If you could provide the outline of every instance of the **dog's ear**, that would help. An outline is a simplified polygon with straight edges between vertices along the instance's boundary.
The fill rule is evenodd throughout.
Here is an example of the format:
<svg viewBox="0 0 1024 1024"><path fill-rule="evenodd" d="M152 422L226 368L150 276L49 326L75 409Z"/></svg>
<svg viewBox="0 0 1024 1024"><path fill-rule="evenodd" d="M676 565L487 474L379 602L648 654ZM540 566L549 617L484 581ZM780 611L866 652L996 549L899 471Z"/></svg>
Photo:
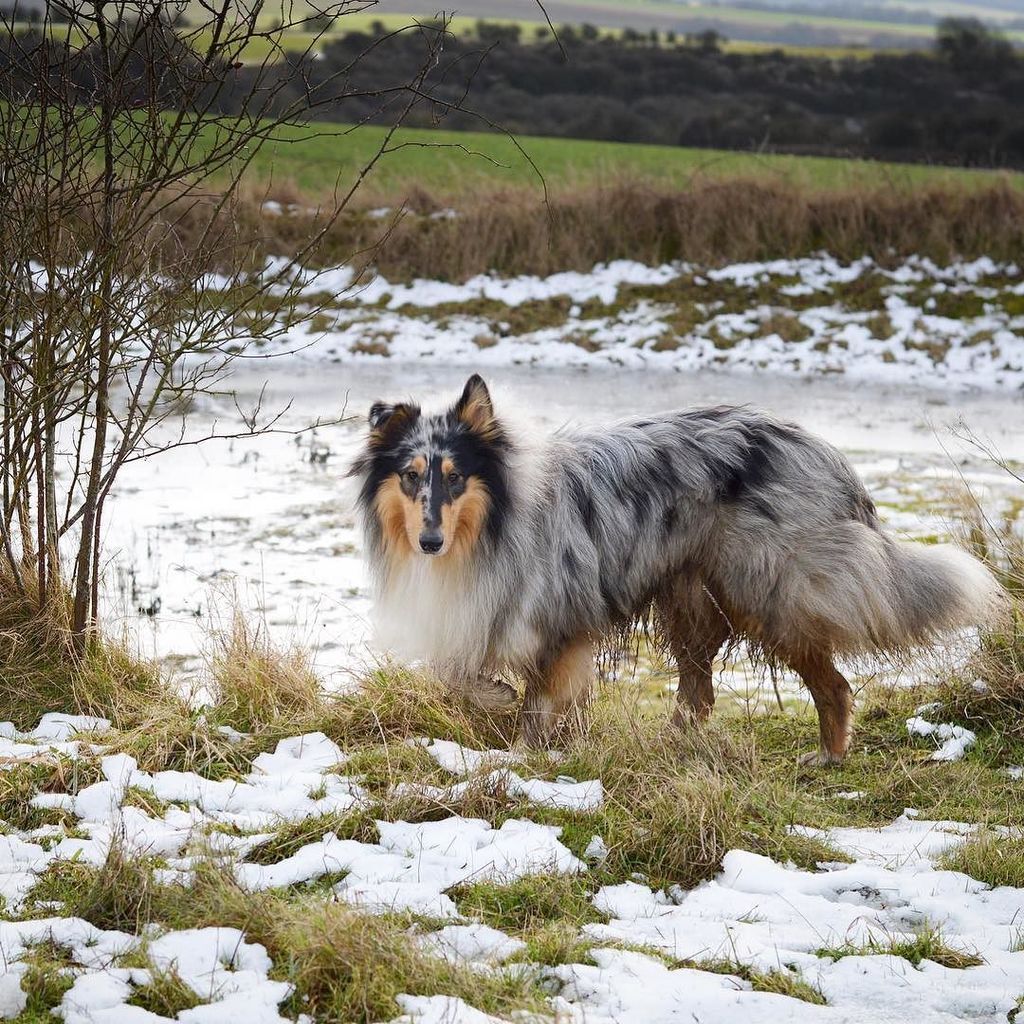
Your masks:
<svg viewBox="0 0 1024 1024"><path fill-rule="evenodd" d="M411 425L420 416L420 410L418 406L412 403L405 403L389 404L381 402L374 402L370 409L368 419L371 432L370 437L371 442L380 442L393 435L397 431Z"/></svg>
<svg viewBox="0 0 1024 1024"><path fill-rule="evenodd" d="M499 432L500 428L495 416L491 397L483 378L474 373L468 380L461 396L454 408L455 417L475 433L485 438L493 436Z"/></svg>

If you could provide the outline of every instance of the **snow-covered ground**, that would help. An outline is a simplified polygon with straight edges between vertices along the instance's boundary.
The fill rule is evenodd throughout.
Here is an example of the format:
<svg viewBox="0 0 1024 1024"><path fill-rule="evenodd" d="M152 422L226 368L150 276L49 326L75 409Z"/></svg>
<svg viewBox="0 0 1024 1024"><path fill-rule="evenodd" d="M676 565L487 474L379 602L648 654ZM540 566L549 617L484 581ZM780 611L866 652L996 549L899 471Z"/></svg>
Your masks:
<svg viewBox="0 0 1024 1024"><path fill-rule="evenodd" d="M261 394L265 408L293 403L280 425L294 429L317 417L343 419L308 436L280 435L182 448L125 470L106 516L106 625L122 628L147 652L191 668L235 604L263 619L274 638L308 646L332 682L345 686L372 661L366 576L344 475L372 399L414 396L429 408L453 400L470 370L484 370L499 406L530 430L696 404L753 403L815 430L849 453L892 529L904 536L939 537L954 531L964 482L994 522L1021 514L1020 486L950 431L961 421L1005 457L1023 461L1024 287L1018 270L981 261L944 268L913 260L895 270L820 258L701 271L691 267L646 268L626 263L548 278L392 285L377 278L355 293L344 268L305 282L311 304L329 293L328 323L292 331L278 358L246 360L233 373L241 406ZM550 1010L561 1024L639 1024L815 1021L859 1024L1005 1021L1024 992L1024 889L991 889L964 875L935 868L936 857L974 832L978 823L923 820L910 809L883 828L836 828L822 838L853 860L804 871L737 848L725 854L718 877L691 890L653 891L642 878L600 888L592 902L603 919L580 933L595 963L524 966L521 940L462 916L448 891L461 882L595 871L606 850L601 834L571 850L558 827L536 821L545 807L592 814L606 798L601 778L534 777L514 751L471 751L435 737L412 737L447 775L439 786L408 779L397 790L456 805L468 785L516 802L516 816L500 825L455 815L426 823L379 821L375 843L324 834L276 864L260 863L254 853L277 826L361 808L370 800L365 779L346 769L347 752L322 733L291 737L255 758L241 778L215 781L188 772L146 771L103 739L108 723L53 715L27 735L0 724L0 767L11 768L58 759L98 758L102 777L92 785L37 794L35 806L61 810L78 824L72 835L56 825L0 835L0 891L8 911L0 926L0 1017L20 1012L29 948L47 939L69 951L74 980L59 1009L68 1024L161 1024L162 1018L127 1003L155 972L173 969L202 1003L176 1019L194 1024L281 1021L289 984L272 978L268 952L232 927L145 934L146 967L135 966L142 940L24 902L40 875L65 859L101 864L113 842L161 858L160 879L188 885L201 857L225 858L242 889L254 892L321 879L324 895L371 912L410 910L435 922L409 938L432 953L489 972L536 970L554 994ZM403 1024L488 1024L492 1019L447 994L399 997ZM974 737L923 707L907 723L907 735L934 745L935 772L970 747ZM713 961L785 974L818 990L828 1002L821 1006L754 989L744 978L688 966ZM886 950L929 929L982 964L958 970L925 960L917 967ZM504 312L543 302L564 305L553 326L503 330ZM721 667L719 687L749 700L765 683L740 662ZM190 424L199 434L231 417L233 402L197 402ZM843 298L862 285L877 289L882 306L870 312ZM728 308L724 293L765 296L742 309ZM974 312L956 318L937 311L962 301ZM683 284L692 316L678 319ZM166 811L150 812L140 792Z"/></svg>
<svg viewBox="0 0 1024 1024"><path fill-rule="evenodd" d="M253 346L232 372L240 406L290 407L280 426L299 427L317 417L350 419L301 438L278 436L184 448L125 470L107 517L107 623L121 622L149 653L193 663L206 634L237 600L250 615L263 616L270 630L315 650L324 672L360 671L370 655L366 582L343 475L372 399L414 396L428 406L452 398L471 369L485 372L503 410L515 409L528 428L550 429L571 421L607 421L642 411L718 402L753 403L816 430L851 455L891 528L910 536L945 536L962 480L971 486L995 521L1019 509L1013 481L949 434L959 419L1007 458L1024 458L1024 277L1018 267L982 259L943 266L918 258L887 268L866 258L847 265L822 256L706 269L680 264L650 267L626 261L545 278L480 276L461 285L429 280L397 285L375 276L355 281L349 267L302 273L298 283L313 315L265 347ZM197 401L189 422L196 435L238 419L233 402Z"/></svg>
<svg viewBox="0 0 1024 1024"><path fill-rule="evenodd" d="M640 881L603 886L592 899L604 922L585 926L580 934L595 963L501 965L524 950L521 940L464 918L445 891L464 881L508 882L539 873L586 873L591 867L561 843L559 827L537 824L524 815L495 828L483 820L452 817L418 824L378 821L378 843L339 839L331 832L271 866L246 860L276 825L356 807L367 799L358 776L346 776L346 753L321 733L292 737L254 759L247 778L216 783L188 771L141 772L130 756L102 753L106 721L51 714L27 735L2 725L0 751L6 767L58 757L100 756L102 779L71 794L38 794L33 804L70 811L84 837L69 838L59 825L0 835L0 883L8 919L0 923L0 1017L15 1017L26 1005L21 983L31 947L47 940L67 951L72 984L57 1010L68 1024L161 1024L168 1019L126 1004L156 972L174 970L202 1004L176 1017L190 1024L283 1021L277 1008L292 992L288 983L271 979L268 952L233 927L147 932L145 937L97 928L82 919L43 915L23 902L37 878L57 861L72 859L99 866L115 841L132 853L162 856L161 881L188 885L197 858L226 857L242 889L262 890L344 873L332 896L372 913L411 909L436 923L412 931L409 938L431 954L466 963L483 972L535 971L554 993L551 1016L564 1024L655 1024L695 1020L711 1024L733 1021L909 1022L1002 1021L1024 993L1024 952L1020 952L1024 890L987 887L960 873L935 869L933 860L976 830L972 824L921 820L910 809L886 827L834 829L821 836L852 859L807 872L737 848L725 854L718 877L691 890L654 891ZM452 743L420 741L453 779L504 771L519 781L518 796L535 805L598 810L602 800L600 779L549 783L515 776L508 751L471 751ZM741 977L670 964L723 961L762 971L781 971L816 988L828 1001L824 1007L753 989ZM459 1000L441 994L399 998L407 1022L419 1024L479 1024L493 1020ZM946 946L982 961L964 970L924 960L918 967L885 950L930 928L940 933ZM130 786L172 803L161 818L125 801ZM123 966L124 957L142 948L150 966ZM597 836L586 853L599 861L603 842Z"/></svg>
<svg viewBox="0 0 1024 1024"><path fill-rule="evenodd" d="M1024 382L1024 277L1016 264L997 264L986 258L944 266L916 257L890 269L866 257L847 265L823 256L706 268L677 263L653 268L626 260L598 266L588 273L562 272L546 278L477 276L464 284L422 280L396 285L377 275L355 281L349 267L303 273L301 293L320 313L309 326L301 325L275 339L268 351L295 351L314 361L431 361L472 366L613 367L691 372L704 369L806 376L841 374L854 381L915 384L924 387L1018 390Z"/></svg>

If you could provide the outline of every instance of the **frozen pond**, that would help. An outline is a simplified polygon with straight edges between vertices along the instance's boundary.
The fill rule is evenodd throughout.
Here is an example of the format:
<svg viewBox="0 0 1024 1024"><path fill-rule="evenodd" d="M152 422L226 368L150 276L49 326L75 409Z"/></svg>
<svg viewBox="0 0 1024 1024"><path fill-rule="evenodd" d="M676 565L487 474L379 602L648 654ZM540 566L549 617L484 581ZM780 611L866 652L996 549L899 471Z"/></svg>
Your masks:
<svg viewBox="0 0 1024 1024"><path fill-rule="evenodd" d="M208 645L212 628L226 624L236 603L249 617L262 619L275 639L300 643L315 651L317 667L338 681L372 660L365 575L344 471L364 429L366 411L372 399L416 398L426 409L454 400L471 368L393 363L311 363L286 358L243 363L233 380L243 407L267 384L264 408L293 403L281 425L298 428L317 418L349 417L344 423L297 437L282 434L182 448L126 469L108 512L105 541L108 627L120 625L145 653L191 666ZM1024 400L1005 393L962 393L850 384L849 380L655 371L498 367L486 372L499 411L513 409L516 419L546 430L568 422L600 422L649 411L699 404L751 403L798 422L832 441L850 455L892 528L906 536L942 536L949 532L965 479L991 516L1017 515L1023 495L1012 480L950 432L960 420L1008 459L1024 460ZM197 434L217 420L222 430L231 430L231 409L208 406L194 412Z"/></svg>

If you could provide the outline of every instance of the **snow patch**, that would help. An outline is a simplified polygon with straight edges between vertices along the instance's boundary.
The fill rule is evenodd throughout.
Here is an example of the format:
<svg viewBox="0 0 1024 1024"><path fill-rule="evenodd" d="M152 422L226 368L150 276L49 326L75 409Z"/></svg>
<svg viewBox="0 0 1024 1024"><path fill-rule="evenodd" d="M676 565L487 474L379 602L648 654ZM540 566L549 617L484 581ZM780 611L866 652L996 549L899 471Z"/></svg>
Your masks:
<svg viewBox="0 0 1024 1024"><path fill-rule="evenodd" d="M917 715L907 719L906 726L910 736L933 737L941 744L937 750L932 753L929 759L933 761L953 761L962 759L968 749L975 744L977 737L974 732L961 726L947 723L932 723L922 716L937 709L937 705L929 704L917 709Z"/></svg>

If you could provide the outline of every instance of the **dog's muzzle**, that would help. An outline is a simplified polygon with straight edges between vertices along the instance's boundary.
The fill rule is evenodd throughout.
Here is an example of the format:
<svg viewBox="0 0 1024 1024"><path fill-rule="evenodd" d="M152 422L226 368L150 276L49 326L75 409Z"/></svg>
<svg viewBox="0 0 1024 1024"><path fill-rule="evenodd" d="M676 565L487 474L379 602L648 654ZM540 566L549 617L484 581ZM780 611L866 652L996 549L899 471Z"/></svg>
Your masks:
<svg viewBox="0 0 1024 1024"><path fill-rule="evenodd" d="M427 554L437 554L443 546L444 540L443 533L438 529L429 529L421 532L419 540L421 550Z"/></svg>

